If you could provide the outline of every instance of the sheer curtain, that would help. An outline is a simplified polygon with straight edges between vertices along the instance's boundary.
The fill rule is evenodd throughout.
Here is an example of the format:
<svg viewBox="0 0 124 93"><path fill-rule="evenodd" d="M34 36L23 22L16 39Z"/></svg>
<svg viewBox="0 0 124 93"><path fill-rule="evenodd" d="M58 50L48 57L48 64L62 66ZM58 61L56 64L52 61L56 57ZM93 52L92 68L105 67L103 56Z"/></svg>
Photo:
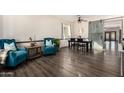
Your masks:
<svg viewBox="0 0 124 93"><path fill-rule="evenodd" d="M93 21L89 22L89 39L93 41L93 47L97 49L103 49L103 37L104 25L103 20L99 20L97 21Z"/></svg>

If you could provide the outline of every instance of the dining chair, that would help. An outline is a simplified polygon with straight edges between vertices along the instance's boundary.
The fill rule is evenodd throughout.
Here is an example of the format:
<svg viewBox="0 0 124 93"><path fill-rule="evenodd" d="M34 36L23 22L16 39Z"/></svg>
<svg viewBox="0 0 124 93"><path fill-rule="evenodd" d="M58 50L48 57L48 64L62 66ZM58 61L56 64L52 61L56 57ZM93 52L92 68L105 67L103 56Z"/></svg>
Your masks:
<svg viewBox="0 0 124 93"><path fill-rule="evenodd" d="M77 50L82 49L82 51L86 48L86 44L84 43L83 42L83 38L77 38L77 42L76 47L77 45Z"/></svg>
<svg viewBox="0 0 124 93"><path fill-rule="evenodd" d="M70 38L70 46L75 48L76 43L76 39L74 38Z"/></svg>

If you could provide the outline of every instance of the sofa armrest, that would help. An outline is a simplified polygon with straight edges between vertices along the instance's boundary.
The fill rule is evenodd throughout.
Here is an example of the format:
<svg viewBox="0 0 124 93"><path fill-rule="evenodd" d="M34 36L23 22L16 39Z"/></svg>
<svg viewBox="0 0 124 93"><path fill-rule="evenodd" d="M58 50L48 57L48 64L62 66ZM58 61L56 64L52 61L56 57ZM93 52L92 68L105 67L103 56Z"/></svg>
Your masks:
<svg viewBox="0 0 124 93"><path fill-rule="evenodd" d="M44 51L45 47L46 46L42 46L41 50Z"/></svg>
<svg viewBox="0 0 124 93"><path fill-rule="evenodd" d="M8 54L8 56L15 57L16 55L15 51L9 51Z"/></svg>
<svg viewBox="0 0 124 93"><path fill-rule="evenodd" d="M9 63L8 64L14 64L14 63L16 59L16 55L15 51L9 51L8 54L8 59ZM11 62L12 63L10 63L10 62Z"/></svg>

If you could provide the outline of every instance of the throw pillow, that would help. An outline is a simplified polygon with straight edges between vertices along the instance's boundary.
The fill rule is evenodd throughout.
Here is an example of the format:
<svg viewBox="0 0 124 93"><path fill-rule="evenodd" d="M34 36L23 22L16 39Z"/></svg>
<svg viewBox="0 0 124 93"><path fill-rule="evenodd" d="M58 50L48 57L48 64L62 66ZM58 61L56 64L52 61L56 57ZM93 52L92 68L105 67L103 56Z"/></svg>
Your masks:
<svg viewBox="0 0 124 93"><path fill-rule="evenodd" d="M53 46L52 41L50 40L46 40L46 46L48 47Z"/></svg>
<svg viewBox="0 0 124 93"><path fill-rule="evenodd" d="M8 44L9 43L4 43L4 49L7 50L12 50L16 51L17 50L15 45L13 41L12 43Z"/></svg>

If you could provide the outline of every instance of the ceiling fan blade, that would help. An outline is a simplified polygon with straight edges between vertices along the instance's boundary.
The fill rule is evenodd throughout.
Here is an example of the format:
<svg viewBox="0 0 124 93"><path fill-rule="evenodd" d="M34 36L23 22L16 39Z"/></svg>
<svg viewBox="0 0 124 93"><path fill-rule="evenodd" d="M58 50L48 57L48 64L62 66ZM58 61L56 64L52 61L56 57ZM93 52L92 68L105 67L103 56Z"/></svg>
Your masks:
<svg viewBox="0 0 124 93"><path fill-rule="evenodd" d="M88 22L88 20L86 20L82 19L83 22Z"/></svg>
<svg viewBox="0 0 124 93"><path fill-rule="evenodd" d="M84 21L82 22L87 22L87 20L83 19L82 18L80 15L77 15L78 19L78 22Z"/></svg>
<svg viewBox="0 0 124 93"><path fill-rule="evenodd" d="M79 20L82 22L88 22L88 20L82 19Z"/></svg>

